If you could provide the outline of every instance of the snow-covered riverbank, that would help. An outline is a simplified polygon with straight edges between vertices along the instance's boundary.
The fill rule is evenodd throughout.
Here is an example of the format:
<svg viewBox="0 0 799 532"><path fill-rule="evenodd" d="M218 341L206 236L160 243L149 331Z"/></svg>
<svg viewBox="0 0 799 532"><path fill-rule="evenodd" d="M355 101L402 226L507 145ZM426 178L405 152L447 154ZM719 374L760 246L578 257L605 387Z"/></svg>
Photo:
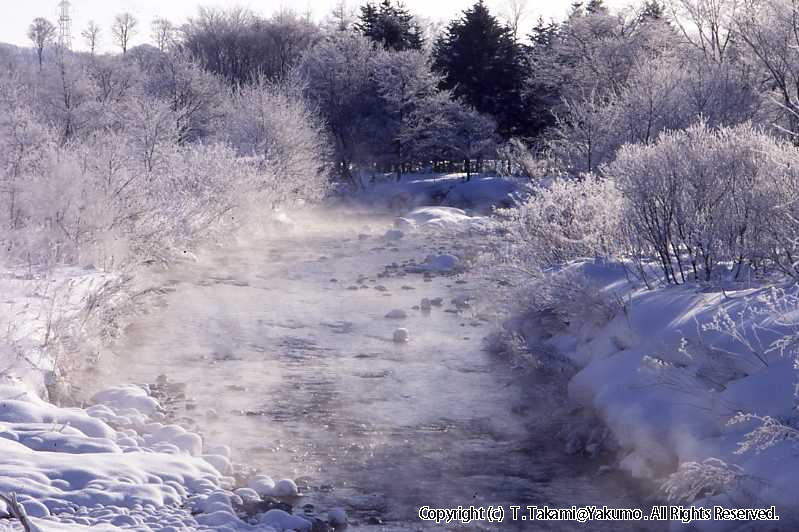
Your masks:
<svg viewBox="0 0 799 532"><path fill-rule="evenodd" d="M252 487L231 492L234 486L228 447L205 445L200 436L174 424L166 423L162 408L146 386L122 385L97 393L86 408L63 408L45 400L60 391L65 371L74 367L85 370L84 363L68 359L92 355L91 349L101 349L106 341L96 323L118 312L117 303L128 300L120 277L88 270L64 269L37 280L9 271L0 281L5 300L1 322L4 332L0 364L0 493L19 502L16 510L0 501L0 527L22 527L21 516L33 529L60 530L88 527L94 530L126 529L193 530L311 528L311 520L298 520L279 509L247 516L241 511L246 504L273 494L275 482L260 476ZM289 481L278 487L291 496L293 483Z"/></svg>
<svg viewBox="0 0 799 532"><path fill-rule="evenodd" d="M599 261L576 261L548 279L550 295L528 319L515 322L538 352L538 363L558 365L561 356L577 369L567 385L570 401L595 413L610 432L593 430L575 431L569 448L590 453L609 446L619 452L619 467L633 476L663 483L665 496L675 502L732 507L778 507L780 531L790 529L796 521L795 502L797 461L796 402L797 371L795 366L796 332L799 325L799 303L795 285L732 283L704 288L694 285L645 287L618 263ZM724 530L724 523L700 523L703 528Z"/></svg>

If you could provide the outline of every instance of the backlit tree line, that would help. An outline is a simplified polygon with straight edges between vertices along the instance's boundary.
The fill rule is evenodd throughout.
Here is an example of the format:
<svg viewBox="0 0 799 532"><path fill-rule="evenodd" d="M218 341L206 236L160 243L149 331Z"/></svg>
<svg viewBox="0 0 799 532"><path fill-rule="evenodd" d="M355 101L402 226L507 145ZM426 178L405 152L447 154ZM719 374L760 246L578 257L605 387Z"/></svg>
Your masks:
<svg viewBox="0 0 799 532"><path fill-rule="evenodd" d="M45 19L35 19L28 30L34 53L6 49L3 98L14 112L4 118L4 141L19 145L5 150L9 227L22 223L23 161L57 161L80 151L76 146L121 134L127 155L109 166L139 164L143 176L128 168L136 182L153 179L176 155L220 149L257 174L269 172L274 199L321 191L327 175L359 187L383 174L401 175L424 170L473 172L488 169L534 177L557 174L571 181L532 198L546 203L530 209L522 239L557 239L564 250L539 255L565 257L583 253L620 253L658 262L668 283L712 278L720 263L732 267L738 276L777 268L793 275L799 268L793 225L799 217L792 200L795 145L799 144L799 18L796 0L651 0L612 12L599 0L574 3L564 20L540 20L524 35L525 1L509 1L507 13L494 13L480 0L442 26L423 19L395 0L381 0L350 10L343 2L321 22L286 9L266 17L245 9L203 8L181 25L160 18L151 22L149 44L142 44L139 20L125 12L115 17L107 35L119 54L100 54L106 30L92 22L81 32L87 53L59 52L53 44L56 29ZM34 136L43 134L54 153L34 157L26 145ZM81 231L68 229L66 212L44 217L73 238ZM608 203L605 209L565 197L584 193ZM610 220L589 222L606 212ZM602 226L603 236L590 232Z"/></svg>

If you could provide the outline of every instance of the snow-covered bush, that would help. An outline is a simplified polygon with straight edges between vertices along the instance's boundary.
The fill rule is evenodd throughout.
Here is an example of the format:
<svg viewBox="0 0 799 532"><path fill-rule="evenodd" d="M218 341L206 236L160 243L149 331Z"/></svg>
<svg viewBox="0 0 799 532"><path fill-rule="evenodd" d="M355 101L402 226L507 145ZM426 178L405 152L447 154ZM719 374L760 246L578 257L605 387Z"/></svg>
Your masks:
<svg viewBox="0 0 799 532"><path fill-rule="evenodd" d="M790 147L747 124L731 128L711 129L702 121L687 129L663 133L653 145L627 145L621 149L615 161L606 168L606 174L614 178L627 202L625 218L630 225L628 232L634 248L660 262L665 280L670 283L680 283L690 279L710 281L720 263L732 264L737 276L744 267L762 259L767 250L763 248L764 236L776 234L783 225L774 215L780 203L780 196L796 187L795 157ZM783 251L774 245L772 255L778 260ZM787 242L793 236L783 236Z"/></svg>
<svg viewBox="0 0 799 532"><path fill-rule="evenodd" d="M49 268L59 264L90 265L104 270L115 269L143 260L164 260L197 244L197 240L213 238L271 212L275 205L300 198L314 200L324 195L327 183L327 142L316 114L303 100L301 90L260 83L229 92L220 90L216 80L182 57L159 56L146 64L107 58L82 59L77 56L28 77L13 72L0 74L0 241L6 262Z"/></svg>
<svg viewBox="0 0 799 532"><path fill-rule="evenodd" d="M762 110L762 97L757 92L754 77L750 69L739 61L726 61L722 63L709 63L694 50L676 47L672 52L648 53L639 57L629 66L625 83L616 90L608 93L595 90L585 90L574 94L564 102L557 114L556 136L549 142L554 154L565 168L574 173L601 171L602 165L610 163L624 144L653 144L662 132L688 128L701 118L710 128L731 127L750 121L765 122Z"/></svg>
<svg viewBox="0 0 799 532"><path fill-rule="evenodd" d="M619 250L619 230L624 202L614 182L588 175L578 180L558 179L536 190L527 202L516 208L498 210L503 219L503 226L510 238L512 260L534 270L538 267L560 264L579 257L609 257Z"/></svg>
<svg viewBox="0 0 799 532"><path fill-rule="evenodd" d="M278 86L260 77L257 83L239 88L231 95L223 120L223 126L220 137L234 147L241 156L254 158L264 177L259 189L268 188L276 201L283 201L295 198L320 199L328 189L330 146L322 132L323 125L318 113L302 98L302 90L287 83Z"/></svg>
<svg viewBox="0 0 799 532"><path fill-rule="evenodd" d="M740 467L734 464L730 464L715 458L710 458L700 462L688 462L681 464L678 470L670 476L662 485L662 489L668 500L674 503L691 503L697 500L727 492L740 487L748 480L754 480L748 478Z"/></svg>

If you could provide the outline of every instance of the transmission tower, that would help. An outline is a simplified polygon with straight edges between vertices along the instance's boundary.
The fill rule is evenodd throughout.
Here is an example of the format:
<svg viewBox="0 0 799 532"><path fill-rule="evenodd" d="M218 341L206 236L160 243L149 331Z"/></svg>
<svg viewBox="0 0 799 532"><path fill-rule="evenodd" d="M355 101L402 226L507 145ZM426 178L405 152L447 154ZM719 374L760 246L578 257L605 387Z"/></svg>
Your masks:
<svg viewBox="0 0 799 532"><path fill-rule="evenodd" d="M71 50L72 42L71 28L70 3L68 0L62 0L59 4L59 14L58 18L59 32L59 47L63 50Z"/></svg>

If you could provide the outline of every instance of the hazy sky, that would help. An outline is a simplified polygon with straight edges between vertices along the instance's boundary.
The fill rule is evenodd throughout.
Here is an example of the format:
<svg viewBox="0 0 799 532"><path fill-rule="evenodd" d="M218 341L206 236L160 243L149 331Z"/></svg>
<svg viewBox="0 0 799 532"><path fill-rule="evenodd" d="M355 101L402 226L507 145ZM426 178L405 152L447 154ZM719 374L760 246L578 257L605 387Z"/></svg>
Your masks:
<svg viewBox="0 0 799 532"><path fill-rule="evenodd" d="M133 40L133 45L150 41L150 22L153 17L165 17L179 24L195 13L198 6L230 7L235 6L249 7L257 13L268 14L285 6L304 13L310 8L315 19L320 20L331 11L337 0L215 0L71 0L73 24L73 48L83 50L84 44L79 34L89 20L94 20L104 29L103 49L110 49L107 29L116 13L130 11L140 19L139 33ZM0 41L25 46L31 45L26 36L27 27L34 17L42 16L56 22L58 0L0 0ZM413 12L432 19L448 21L463 10L473 4L475 0L405 0L405 5ZM547 18L563 18L573 0L527 0L528 13L525 23L525 31L540 14ZM507 0L487 0L488 4L496 14L505 7ZM630 4L629 0L606 0L606 5L613 7L622 7ZM352 8L361 5L365 0L348 0L347 5Z"/></svg>

